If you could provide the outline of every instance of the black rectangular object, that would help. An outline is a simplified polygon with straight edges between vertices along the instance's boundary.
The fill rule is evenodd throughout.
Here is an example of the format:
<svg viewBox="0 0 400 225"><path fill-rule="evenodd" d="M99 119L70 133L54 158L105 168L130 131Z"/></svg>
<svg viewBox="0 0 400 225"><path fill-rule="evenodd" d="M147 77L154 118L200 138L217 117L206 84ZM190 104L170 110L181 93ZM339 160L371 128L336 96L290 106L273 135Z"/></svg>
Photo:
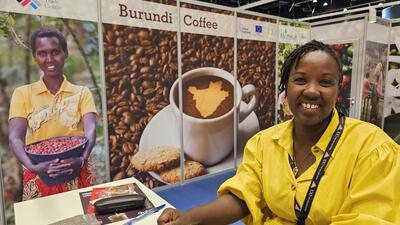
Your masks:
<svg viewBox="0 0 400 225"><path fill-rule="evenodd" d="M97 214L113 213L116 212L124 211L132 209L136 209L144 207L144 205L146 198L145 196L137 194L132 194L128 195L118 196L106 198L99 200L94 203L94 208Z"/></svg>

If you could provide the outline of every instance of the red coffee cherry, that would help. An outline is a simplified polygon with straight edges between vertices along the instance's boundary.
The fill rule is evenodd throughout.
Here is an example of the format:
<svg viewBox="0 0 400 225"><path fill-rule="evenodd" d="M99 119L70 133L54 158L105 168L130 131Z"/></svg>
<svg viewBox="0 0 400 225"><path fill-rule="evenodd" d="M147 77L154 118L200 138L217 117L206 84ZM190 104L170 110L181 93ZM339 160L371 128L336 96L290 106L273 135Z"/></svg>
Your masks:
<svg viewBox="0 0 400 225"><path fill-rule="evenodd" d="M64 152L77 146L82 144L86 140L83 138L57 138L53 139L46 140L27 146L27 151L34 154L51 154Z"/></svg>

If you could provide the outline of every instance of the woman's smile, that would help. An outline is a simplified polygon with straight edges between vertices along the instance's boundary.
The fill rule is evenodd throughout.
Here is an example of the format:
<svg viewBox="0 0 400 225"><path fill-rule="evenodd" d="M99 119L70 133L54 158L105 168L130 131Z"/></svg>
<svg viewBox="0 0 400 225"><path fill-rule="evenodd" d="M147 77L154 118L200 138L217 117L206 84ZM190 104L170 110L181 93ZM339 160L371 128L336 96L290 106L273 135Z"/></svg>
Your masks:
<svg viewBox="0 0 400 225"><path fill-rule="evenodd" d="M319 110L320 105L318 104L308 103L305 102L301 103L301 106L308 112L317 112L315 111Z"/></svg>

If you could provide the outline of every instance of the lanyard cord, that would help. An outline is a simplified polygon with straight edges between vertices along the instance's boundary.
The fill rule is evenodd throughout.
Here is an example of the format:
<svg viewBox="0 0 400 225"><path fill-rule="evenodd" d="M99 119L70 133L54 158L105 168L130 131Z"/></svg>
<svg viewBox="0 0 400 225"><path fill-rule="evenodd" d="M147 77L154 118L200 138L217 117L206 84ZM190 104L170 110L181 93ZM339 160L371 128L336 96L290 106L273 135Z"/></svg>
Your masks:
<svg viewBox="0 0 400 225"><path fill-rule="evenodd" d="M305 225L305 221L309 213L317 188L322 177L324 175L325 169L338 142L342 134L344 129L345 119L345 115L339 112L339 123L334 133L331 138L326 150L315 172L308 190L302 207L301 208L296 199L294 199L294 206L297 219L297 225ZM289 163L294 173L297 168L289 154Z"/></svg>

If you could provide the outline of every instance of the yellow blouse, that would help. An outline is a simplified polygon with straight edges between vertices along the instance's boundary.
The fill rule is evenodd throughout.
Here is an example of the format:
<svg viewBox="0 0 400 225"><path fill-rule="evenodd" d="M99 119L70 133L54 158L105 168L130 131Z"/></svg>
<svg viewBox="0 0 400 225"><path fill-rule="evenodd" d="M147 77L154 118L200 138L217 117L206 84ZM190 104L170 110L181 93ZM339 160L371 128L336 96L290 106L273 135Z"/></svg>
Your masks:
<svg viewBox="0 0 400 225"><path fill-rule="evenodd" d="M95 104L90 90L86 87L75 85L67 81L65 75L59 91L54 95L50 93L43 81L43 75L40 80L36 82L16 88L11 99L9 119L19 117L27 119L28 123L26 138L26 144L49 138L61 136L84 136L82 117L87 113L92 112L97 115Z"/></svg>
<svg viewBox="0 0 400 225"><path fill-rule="evenodd" d="M306 224L322 225L326 224L339 225L359 225L400 224L400 147L379 128L371 124L351 118L346 118L344 131L335 149L317 190ZM324 133L317 143L311 150L317 160L313 165L296 179L289 164L288 155L292 155L292 139L293 121L291 120L262 131L257 134L249 140L245 148L243 162L239 167L236 175L222 184L218 192L219 196L230 192L245 201L251 214L243 219L246 224L263 225L284 225L295 224L294 197L302 205L313 175L326 148L339 122L338 115L335 111L331 121Z"/></svg>

